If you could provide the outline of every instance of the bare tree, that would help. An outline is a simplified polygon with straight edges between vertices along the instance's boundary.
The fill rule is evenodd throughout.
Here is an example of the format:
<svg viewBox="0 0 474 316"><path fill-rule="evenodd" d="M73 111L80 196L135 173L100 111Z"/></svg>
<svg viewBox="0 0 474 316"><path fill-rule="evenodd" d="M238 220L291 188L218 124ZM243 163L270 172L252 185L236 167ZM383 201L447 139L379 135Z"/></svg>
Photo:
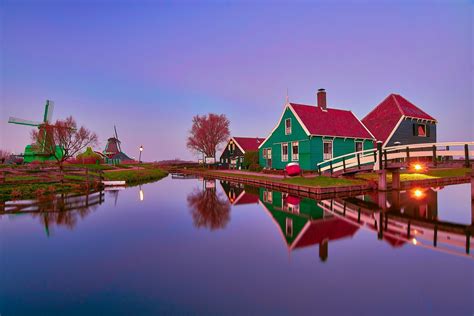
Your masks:
<svg viewBox="0 0 474 316"><path fill-rule="evenodd" d="M8 151L0 149L0 164L4 163L10 156L11 155Z"/></svg>
<svg viewBox="0 0 474 316"><path fill-rule="evenodd" d="M211 113L210 114L201 116L197 115L193 117L193 124L187 140L187 147L196 152L201 153L208 157L215 157L218 146L229 138L230 134L229 128L230 122L224 114L219 115Z"/></svg>
<svg viewBox="0 0 474 316"><path fill-rule="evenodd" d="M35 150L37 151L54 157L61 169L63 168L63 163L74 156L88 146L93 146L97 144L97 135L84 127L77 128L77 124L72 115L64 120L57 120L55 124L42 124L39 129L32 132L32 139L35 144Z"/></svg>

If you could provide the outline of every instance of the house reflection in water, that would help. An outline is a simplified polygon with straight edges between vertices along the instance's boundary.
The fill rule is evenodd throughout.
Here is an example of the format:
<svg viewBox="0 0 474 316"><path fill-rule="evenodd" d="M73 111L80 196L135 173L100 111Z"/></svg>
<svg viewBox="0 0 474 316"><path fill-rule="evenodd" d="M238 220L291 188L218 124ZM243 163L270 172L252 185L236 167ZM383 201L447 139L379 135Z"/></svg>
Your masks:
<svg viewBox="0 0 474 316"><path fill-rule="evenodd" d="M336 216L317 205L316 201L308 198L301 198L284 193L260 188L259 195L260 203L269 214L280 230L289 250L293 250L315 245L319 245L319 256L322 262L327 261L328 255L328 242L352 237L358 231L358 226L351 223Z"/></svg>
<svg viewBox="0 0 474 316"><path fill-rule="evenodd" d="M258 188L246 185L241 183L237 183L225 181L219 181L230 203L234 206L250 204L258 204L259 198L259 192Z"/></svg>

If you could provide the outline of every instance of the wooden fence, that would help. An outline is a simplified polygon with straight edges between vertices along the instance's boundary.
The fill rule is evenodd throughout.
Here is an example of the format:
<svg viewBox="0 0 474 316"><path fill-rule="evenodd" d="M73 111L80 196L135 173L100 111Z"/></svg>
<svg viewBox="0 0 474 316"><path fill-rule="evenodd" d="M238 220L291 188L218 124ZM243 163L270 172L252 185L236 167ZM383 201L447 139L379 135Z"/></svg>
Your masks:
<svg viewBox="0 0 474 316"><path fill-rule="evenodd" d="M30 166L23 166L25 167L7 168L0 168L0 185L16 185L42 183L102 183L104 176L102 170L90 170L86 168L69 167L65 167L61 170L59 167L51 166L44 167Z"/></svg>

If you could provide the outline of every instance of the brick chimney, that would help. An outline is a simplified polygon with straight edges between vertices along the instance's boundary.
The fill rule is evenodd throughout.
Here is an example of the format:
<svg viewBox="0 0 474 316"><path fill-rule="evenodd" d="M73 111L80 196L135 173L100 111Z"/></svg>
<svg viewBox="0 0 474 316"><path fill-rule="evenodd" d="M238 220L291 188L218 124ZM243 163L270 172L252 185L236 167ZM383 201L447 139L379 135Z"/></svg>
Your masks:
<svg viewBox="0 0 474 316"><path fill-rule="evenodd" d="M325 89L321 89L323 88L319 89L318 88L317 97L317 106L321 108L323 111L327 110L326 93Z"/></svg>

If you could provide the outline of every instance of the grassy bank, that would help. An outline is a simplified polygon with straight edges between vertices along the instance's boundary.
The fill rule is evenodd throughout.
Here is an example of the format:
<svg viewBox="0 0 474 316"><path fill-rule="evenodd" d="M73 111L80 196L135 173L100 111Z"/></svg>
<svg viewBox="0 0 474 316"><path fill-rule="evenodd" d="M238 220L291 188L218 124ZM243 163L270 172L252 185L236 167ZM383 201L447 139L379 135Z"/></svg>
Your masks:
<svg viewBox="0 0 474 316"><path fill-rule="evenodd" d="M286 179L270 177L263 174L256 174L254 175L222 172L218 172L208 171L204 170L204 172L217 177L220 175L231 176L237 176L242 178L246 178L285 183L290 183L290 184L320 187L346 186L351 185L358 185L366 183L366 180L362 179L336 178L329 177L325 176L309 177L300 177L286 178ZM203 169L199 169L199 171L203 171Z"/></svg>
<svg viewBox="0 0 474 316"><path fill-rule="evenodd" d="M39 176L35 176L34 170L26 175L7 177L5 184L0 184L0 202L15 199L32 199L51 194L74 193L86 193L88 189L98 189L100 186L99 182L91 183L88 188L85 175L69 174L64 175L65 183L53 182L44 182ZM106 166L108 165L68 165L72 167L84 167L89 169L89 175L99 175L99 171L104 171L103 175L105 180L121 180L126 181L127 185L134 185L156 181L166 177L168 173L151 164L142 164L138 170L135 165Z"/></svg>
<svg viewBox="0 0 474 316"><path fill-rule="evenodd" d="M132 169L113 171L109 171L104 173L104 179L112 181L126 181L127 185L130 185L143 183L160 180L168 175L166 171L156 168L146 167L142 169Z"/></svg>

